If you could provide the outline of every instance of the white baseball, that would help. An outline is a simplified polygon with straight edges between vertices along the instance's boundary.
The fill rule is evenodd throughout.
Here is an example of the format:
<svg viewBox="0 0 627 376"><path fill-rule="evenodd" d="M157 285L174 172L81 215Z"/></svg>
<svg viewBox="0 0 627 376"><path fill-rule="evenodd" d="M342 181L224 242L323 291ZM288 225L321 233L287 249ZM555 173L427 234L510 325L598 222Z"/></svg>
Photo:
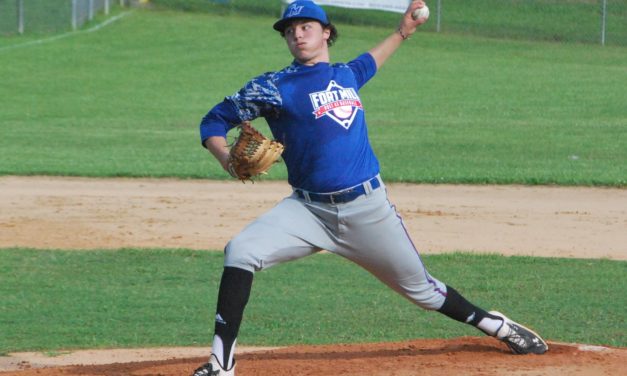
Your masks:
<svg viewBox="0 0 627 376"><path fill-rule="evenodd" d="M413 10L412 17L415 21L416 20L420 18L428 18L430 14L429 9L426 4L421 8L419 8L414 11Z"/></svg>

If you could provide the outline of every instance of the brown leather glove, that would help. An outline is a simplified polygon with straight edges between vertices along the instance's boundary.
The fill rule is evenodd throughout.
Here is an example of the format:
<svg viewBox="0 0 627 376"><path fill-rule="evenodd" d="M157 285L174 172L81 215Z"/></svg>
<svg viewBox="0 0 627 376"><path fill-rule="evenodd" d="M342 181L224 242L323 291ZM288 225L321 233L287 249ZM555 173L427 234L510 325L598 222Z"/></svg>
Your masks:
<svg viewBox="0 0 627 376"><path fill-rule="evenodd" d="M242 181L249 180L258 175L265 174L280 157L285 147L279 142L267 138L253 127L250 122L246 121L239 125L240 133L230 150L228 164L228 172L234 177Z"/></svg>

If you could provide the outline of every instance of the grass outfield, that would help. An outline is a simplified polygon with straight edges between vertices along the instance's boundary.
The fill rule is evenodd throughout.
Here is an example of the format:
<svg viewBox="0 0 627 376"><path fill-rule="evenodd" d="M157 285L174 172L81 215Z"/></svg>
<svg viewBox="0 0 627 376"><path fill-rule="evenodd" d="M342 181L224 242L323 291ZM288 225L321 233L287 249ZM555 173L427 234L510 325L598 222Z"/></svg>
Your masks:
<svg viewBox="0 0 627 376"><path fill-rule="evenodd" d="M23 249L0 250L0 328L0 353L15 351L121 347L209 345L218 286L222 268L222 253L184 250L42 251ZM323 254L275 267L269 272L257 273L238 344L248 345L280 345L393 341L417 338L446 338L480 334L476 330L435 313L423 311L397 295L360 268L334 255ZM489 309L498 309L536 329L549 340L625 347L624 308L627 304L625 277L627 263L619 261L509 257L490 255L449 254L425 256L424 260L432 274L454 286L476 303Z"/></svg>
<svg viewBox="0 0 627 376"><path fill-rule="evenodd" d="M198 138L198 123L211 106L235 91L256 74L281 68L292 60L280 37L270 28L273 17L198 14L169 11L138 11L96 32L77 34L46 43L2 50L2 46L13 46L32 37L0 38L0 96L2 100L0 150L0 174L35 174L99 176L143 176L193 178L228 178L201 147ZM626 182L627 149L623 143L627 136L626 47L505 41L422 32L407 42L360 94L367 109L371 137L387 181L468 183L601 185L624 186ZM331 49L333 61L344 61L373 46L394 28L340 25L340 41ZM284 166L277 166L267 178L285 179ZM267 131L262 120L255 123Z"/></svg>

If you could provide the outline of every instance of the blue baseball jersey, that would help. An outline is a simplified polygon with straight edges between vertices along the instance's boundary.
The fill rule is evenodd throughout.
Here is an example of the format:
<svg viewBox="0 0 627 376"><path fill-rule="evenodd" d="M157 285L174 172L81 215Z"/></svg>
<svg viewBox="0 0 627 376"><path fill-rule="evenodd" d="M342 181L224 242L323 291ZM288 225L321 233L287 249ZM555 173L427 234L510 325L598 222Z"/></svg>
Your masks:
<svg viewBox="0 0 627 376"><path fill-rule="evenodd" d="M379 174L379 164L369 142L363 105L359 96L359 90L376 72L376 62L368 52L347 63L319 63L309 67L295 62L280 71L266 73L252 79L239 91L211 109L200 124L201 141L213 136L226 136L227 132L239 123L261 117L265 118L275 139L286 146L282 156L288 170L288 181L293 187L315 192L333 192L354 186Z"/></svg>

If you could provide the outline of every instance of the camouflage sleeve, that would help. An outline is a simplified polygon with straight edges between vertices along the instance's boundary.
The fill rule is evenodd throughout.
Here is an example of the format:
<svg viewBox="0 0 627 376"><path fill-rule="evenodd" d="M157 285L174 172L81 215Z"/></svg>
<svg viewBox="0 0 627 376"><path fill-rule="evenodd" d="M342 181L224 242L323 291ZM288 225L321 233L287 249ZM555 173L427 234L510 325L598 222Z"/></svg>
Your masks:
<svg viewBox="0 0 627 376"><path fill-rule="evenodd" d="M276 73L266 73L254 78L246 84L243 88L233 95L226 98L226 101L232 103L242 121L249 121L261 116L269 116L277 113L282 105L282 99L275 81Z"/></svg>

